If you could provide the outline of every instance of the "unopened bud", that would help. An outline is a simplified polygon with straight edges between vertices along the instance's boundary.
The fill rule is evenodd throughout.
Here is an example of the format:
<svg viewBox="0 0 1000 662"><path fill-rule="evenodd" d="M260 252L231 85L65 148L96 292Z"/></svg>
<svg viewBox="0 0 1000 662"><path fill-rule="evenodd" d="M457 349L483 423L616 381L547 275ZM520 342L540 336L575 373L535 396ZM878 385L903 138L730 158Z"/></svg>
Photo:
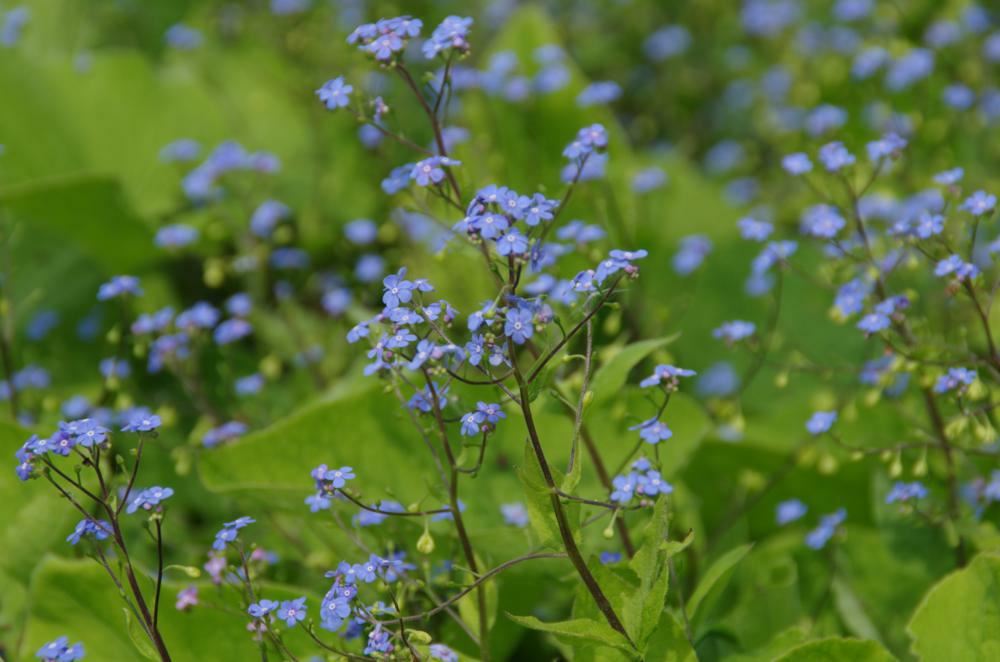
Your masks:
<svg viewBox="0 0 1000 662"><path fill-rule="evenodd" d="M425 530L417 542L416 547L421 554L429 555L435 550L435 542L428 529Z"/></svg>

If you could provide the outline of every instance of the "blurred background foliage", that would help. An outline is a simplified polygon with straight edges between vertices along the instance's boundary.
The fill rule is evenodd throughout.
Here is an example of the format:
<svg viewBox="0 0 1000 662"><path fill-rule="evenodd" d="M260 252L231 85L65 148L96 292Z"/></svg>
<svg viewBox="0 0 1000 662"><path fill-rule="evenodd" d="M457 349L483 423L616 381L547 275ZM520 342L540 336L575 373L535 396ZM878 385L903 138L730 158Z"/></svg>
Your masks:
<svg viewBox="0 0 1000 662"><path fill-rule="evenodd" d="M139 398L171 422L143 465L145 483L174 485L167 553L179 565L199 566L218 523L243 514L266 515L253 535L276 555L274 585L314 586L323 569L355 553L336 527L304 511L309 469L321 461L353 466L365 473L365 497L411 498L426 493L427 459L391 396L361 379L358 353L347 349L343 333L377 302L378 292L349 276L360 253L342 234L347 222L368 217L378 224L377 250L388 264L429 278L459 310L470 311L489 293L487 279L454 277L473 270L474 255L430 251L404 232L393 203L378 187L391 168L411 159L394 143L366 149L353 118L325 112L312 90L337 74L385 93L400 131L423 145L431 139L418 114L344 40L357 22L406 13L430 26L451 13L475 16L473 63L484 68L492 54L512 51L525 75L536 73L535 49L556 43L569 53L569 84L559 92L514 100L472 91L455 100L452 123L470 134L455 152L471 185L497 182L559 194L562 148L581 126L602 121L612 134L606 179L584 184L571 201L568 216L603 226L616 246L648 248L651 255L621 309L601 319L599 363L616 370L587 422L613 468L634 443L622 432L649 403L624 378L660 360L707 372L723 360L739 375L748 374L750 360L711 340L710 332L722 319L766 320L767 304L742 294L754 248L738 238L734 223L751 204L739 184L773 200L778 226L794 228L804 192L789 187L777 166L782 155L809 145L775 123L766 74L780 66L789 73L788 105L807 109L828 102L851 111L837 138L855 144L874 138L873 117L905 115L915 138L898 178L916 182L957 163L984 186L997 182L997 125L981 114L951 112L939 99L949 80L989 87L996 75L968 43L940 54L935 75L913 91L889 95L879 80L852 80L850 58L836 49L804 49L794 33L768 40L746 33L744 8L732 1L605 0L533 2L364 2L315 0L306 12L275 16L265 1L26 0L31 17L15 47L0 49L0 220L5 296L11 303L17 363L48 368L52 387L24 397L31 417L0 424L0 450L10 458L30 430L51 428L71 395L99 398L105 387L96 365L113 350L117 309L94 301L97 286L116 273L141 277L146 311L204 300L219 305L244 285L229 263L236 251L234 231L263 199L278 198L294 210L294 242L319 266L339 271L355 286L355 302L341 320L327 317L313 297L255 310L253 346L206 348L201 367L208 399L250 425L248 437L207 452L199 440L210 424L175 380L138 369L109 402L120 408ZM956 657L946 640L960 630L994 631L1000 561L988 556L927 592L953 565L944 535L882 505L888 485L881 458L855 461L840 448L803 444L809 413L838 404L855 374L822 369L795 371L764 365L738 400L706 386L672 401L666 475L677 487L671 532L696 531L690 554L679 557L677 591L705 596L691 618L700 659L858 659L987 659L976 646ZM21 486L7 469L0 474L0 653L16 660L67 630L84 639L92 660L137 660L113 587L62 542L75 518L40 482ZM516 567L499 585L494 654L500 659L549 659L570 652L559 640L515 626L504 612L554 618L566 612L574 590L557 563ZM498 431L490 468L477 478L467 502L474 540L491 565L526 549L535 532L511 534L496 505L525 498L517 473L524 433L516 419ZM844 333L809 281L788 279L776 337L785 354L800 364L856 364L879 353L857 333ZM158 160L159 149L184 136L209 149L227 140L276 155L282 166L274 176L246 175L229 183L235 194L208 209L192 205L179 186L188 166ZM207 611L185 614L168 609L166 631L179 660L244 659L255 653L238 617ZM900 53L920 43L933 21L962 16L966 2L896 0L876 3L861 39ZM813 514L848 509L847 535L837 549L819 553L802 546L805 523L778 529L773 514L778 501L806 494ZM843 436L861 447L904 437L906 416L871 416L860 398L845 407ZM653 28L686 25L691 45L677 57L651 62L642 47ZM712 255L697 273L680 276L671 263L681 238L696 232L713 241ZM153 243L157 230L179 218L199 228L202 237L192 251L164 252ZM625 92L612 106L580 107L575 98L589 81L617 80ZM540 407L543 438L569 439L572 423L553 399ZM268 375L266 392L239 402L231 397L233 378L257 370ZM191 51L169 47L163 35L180 22L201 30L205 43ZM666 171L668 185L640 196L629 182L649 165ZM802 25L829 26L830 2L797 2ZM30 325L41 311L55 311L59 321L42 343L31 340ZM406 521L385 524L395 540L411 549L423 528ZM633 340L671 338L613 367L616 354ZM982 591L993 612L964 613L956 593ZM322 388L301 365L302 351L322 347ZM999 539L990 516L969 533L984 550ZM717 165L722 141L743 155L731 168ZM457 629L444 637L465 655L475 650ZM596 552L615 545L588 529L586 547ZM684 641L664 644L678 661L694 654ZM586 469L580 491L601 493L597 477ZM203 581L176 570L171 589ZM553 462L565 466L569 446L553 444ZM609 650L575 654L576 659L615 659ZM751 541L740 560L723 558ZM431 527L446 542L446 522Z"/></svg>

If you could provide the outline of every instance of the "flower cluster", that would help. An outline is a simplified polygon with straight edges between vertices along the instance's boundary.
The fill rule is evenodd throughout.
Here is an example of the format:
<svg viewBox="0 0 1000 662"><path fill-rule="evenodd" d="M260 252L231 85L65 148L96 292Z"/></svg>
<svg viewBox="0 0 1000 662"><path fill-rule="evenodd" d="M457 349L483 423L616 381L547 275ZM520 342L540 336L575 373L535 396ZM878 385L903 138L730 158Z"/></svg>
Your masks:
<svg viewBox="0 0 1000 662"><path fill-rule="evenodd" d="M640 458L632 463L630 472L626 474L617 476L612 481L613 489L610 494L610 500L615 503L625 505L630 503L636 497L648 497L653 498L661 494L671 494L674 489L672 485L662 478L661 473L653 468L652 462L645 458Z"/></svg>

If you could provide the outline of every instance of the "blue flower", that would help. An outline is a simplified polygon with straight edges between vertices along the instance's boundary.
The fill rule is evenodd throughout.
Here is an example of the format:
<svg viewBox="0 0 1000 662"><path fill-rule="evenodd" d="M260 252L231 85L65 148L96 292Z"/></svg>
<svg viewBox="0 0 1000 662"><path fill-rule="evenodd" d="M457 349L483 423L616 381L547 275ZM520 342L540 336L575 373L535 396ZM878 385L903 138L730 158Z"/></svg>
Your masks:
<svg viewBox="0 0 1000 662"><path fill-rule="evenodd" d="M353 90L353 86L345 83L344 78L340 76L326 82L315 92L317 96L325 105L328 110L334 110L348 106L350 102L350 95Z"/></svg>
<svg viewBox="0 0 1000 662"><path fill-rule="evenodd" d="M622 555L620 552L602 551L599 555L599 560L601 564L606 565L618 563L622 560Z"/></svg>
<svg viewBox="0 0 1000 662"><path fill-rule="evenodd" d="M387 338L386 347L390 349L402 349L408 347L410 343L417 340L417 336L406 329L401 328L392 335Z"/></svg>
<svg viewBox="0 0 1000 662"><path fill-rule="evenodd" d="M581 107L587 107L595 105L602 105L612 103L621 97L622 89L620 85L613 81L597 81L590 84L581 91L577 97L577 105Z"/></svg>
<svg viewBox="0 0 1000 662"><path fill-rule="evenodd" d="M926 239L938 235L943 232L945 219L941 214L932 214L923 210L912 228L915 235L921 239Z"/></svg>
<svg viewBox="0 0 1000 662"><path fill-rule="evenodd" d="M857 278L846 283L839 288L835 298L834 307L845 317L849 317L862 311L864 306L864 302L870 294L872 289L872 285L869 281L859 278Z"/></svg>
<svg viewBox="0 0 1000 662"><path fill-rule="evenodd" d="M203 42L203 37L200 31L183 24L178 23L171 26L165 33L165 40L167 44L173 48L180 50L192 50L201 46Z"/></svg>
<svg viewBox="0 0 1000 662"><path fill-rule="evenodd" d="M673 486L662 478L660 472L653 470L647 470L645 474L638 475L636 492L648 496L655 496L659 494L671 494L674 490Z"/></svg>
<svg viewBox="0 0 1000 662"><path fill-rule="evenodd" d="M933 178L936 183L945 186L952 186L958 184L962 179L964 175L964 169L960 167L957 167L952 169L935 174Z"/></svg>
<svg viewBox="0 0 1000 662"><path fill-rule="evenodd" d="M887 495L885 500L886 504L890 504L898 502L907 502L913 500L922 499L928 497L928 491L925 486L918 481L911 482L913 483L896 482L890 491Z"/></svg>
<svg viewBox="0 0 1000 662"><path fill-rule="evenodd" d="M485 423L485 418L481 412L477 411L473 411L463 415L460 420L461 425L460 432L463 436L477 436L482 432L487 431L488 427L484 425Z"/></svg>
<svg viewBox="0 0 1000 662"><path fill-rule="evenodd" d="M441 662L459 662L459 656L454 651L444 644L434 643L429 646L429 652L431 659L438 660Z"/></svg>
<svg viewBox="0 0 1000 662"><path fill-rule="evenodd" d="M948 368L946 373L938 377L934 387L934 392L939 393L946 393L957 389L960 393L965 391L976 379L977 375L975 371L966 368L958 367Z"/></svg>
<svg viewBox="0 0 1000 662"><path fill-rule="evenodd" d="M577 220L573 220L556 230L556 236L561 240L574 242L582 245L590 242L599 240L604 238L606 234L604 230L598 225L586 225L583 221Z"/></svg>
<svg viewBox="0 0 1000 662"><path fill-rule="evenodd" d="M769 270L776 264L784 261L797 251L798 243L790 240L769 242L762 250L760 254L753 260L752 267L753 273L759 275L763 274Z"/></svg>
<svg viewBox="0 0 1000 662"><path fill-rule="evenodd" d="M158 506L165 500L174 494L173 488L155 486L141 491L133 496L126 508L127 514L132 514L141 509L149 511Z"/></svg>
<svg viewBox="0 0 1000 662"><path fill-rule="evenodd" d="M144 411L139 411L130 416L126 425L121 428L122 431L129 432L149 432L157 430L162 424L161 418L157 415Z"/></svg>
<svg viewBox="0 0 1000 662"><path fill-rule="evenodd" d="M826 169L830 172L836 172L855 163L856 159L846 148L841 142L835 141L822 146L819 151L818 156Z"/></svg>
<svg viewBox="0 0 1000 662"><path fill-rule="evenodd" d="M515 229L511 229L505 234L497 240L497 252L501 255L505 256L512 255L522 255L527 252L528 246L528 241L526 237Z"/></svg>
<svg viewBox="0 0 1000 662"><path fill-rule="evenodd" d="M661 168L655 167L650 167L637 172L633 177L631 181L632 190L637 194L642 195L653 191L663 187L667 183L668 179L666 174Z"/></svg>
<svg viewBox="0 0 1000 662"><path fill-rule="evenodd" d="M89 418L84 418L66 423L60 422L59 427L60 431L71 437L75 443L86 448L102 444L108 441L110 431L96 420Z"/></svg>
<svg viewBox="0 0 1000 662"><path fill-rule="evenodd" d="M806 536L806 544L811 548L817 550L822 549L833 536L838 528L846 518L847 513L845 509L841 508L835 512L822 517L819 525Z"/></svg>
<svg viewBox="0 0 1000 662"><path fill-rule="evenodd" d="M390 632L382 627L380 622L369 633L366 646L363 651L365 655L375 656L377 654L387 654L391 652L394 647L391 640Z"/></svg>
<svg viewBox="0 0 1000 662"><path fill-rule="evenodd" d="M66 539L70 544L74 545L78 544L83 537L91 537L98 541L107 539L112 533L111 525L106 520L100 520L82 519L75 527L74 531Z"/></svg>
<svg viewBox="0 0 1000 662"><path fill-rule="evenodd" d="M433 156L422 160L414 164L410 172L410 179L420 186L424 187L440 184L445 178L446 174L444 168L461 165L461 162L447 157L439 156Z"/></svg>
<svg viewBox="0 0 1000 662"><path fill-rule="evenodd" d="M377 225L372 221L368 219L356 219L346 224L343 228L345 235L350 242L361 247L372 243L377 239L378 230Z"/></svg>
<svg viewBox="0 0 1000 662"><path fill-rule="evenodd" d="M934 68L934 55L931 50L920 48L915 48L892 62L886 74L885 85L891 91L901 91L930 75Z"/></svg>
<svg viewBox="0 0 1000 662"><path fill-rule="evenodd" d="M830 239L835 237L845 226L846 222L834 207L826 204L818 204L809 208L804 212L801 224L801 230L804 234L820 238Z"/></svg>
<svg viewBox="0 0 1000 662"><path fill-rule="evenodd" d="M256 619L263 619L268 615L275 611L279 607L279 603L273 600L264 599L252 604L248 608L248 613Z"/></svg>
<svg viewBox="0 0 1000 662"><path fill-rule="evenodd" d="M773 231L773 224L765 221L761 221L748 217L739 220L737 224L740 231L741 237L748 240L761 242L767 240Z"/></svg>
<svg viewBox="0 0 1000 662"><path fill-rule="evenodd" d="M678 383L678 378L683 377L690 377L698 374L694 371L676 367L671 365L661 364L655 367L653 374L647 377L640 382L640 387L645 388L662 384L667 388L671 390L676 390Z"/></svg>
<svg viewBox="0 0 1000 662"><path fill-rule="evenodd" d="M222 529L216 533L215 539L212 545L213 549L219 551L224 550L227 544L236 540L239 530L255 522L255 520L249 517L243 516L233 521L225 523Z"/></svg>
<svg viewBox="0 0 1000 662"><path fill-rule="evenodd" d="M336 490L344 487L348 481L355 478L352 467L346 466L331 470L324 465L321 465L312 471L312 475L315 480L318 491L322 492L331 493Z"/></svg>
<svg viewBox="0 0 1000 662"><path fill-rule="evenodd" d="M724 340L728 343L734 343L752 336L756 330L755 324L751 322L740 320L724 322L722 325L713 330L713 337Z"/></svg>
<svg viewBox="0 0 1000 662"><path fill-rule="evenodd" d="M680 55L687 51L693 41L688 29L681 25L667 25L650 34L643 43L643 49L648 58L655 62L660 62Z"/></svg>
<svg viewBox="0 0 1000 662"><path fill-rule="evenodd" d="M823 104L812 110L805 118L805 127L807 132L812 136L817 137L828 133L843 126L846 122L848 118L847 112L841 108L828 104Z"/></svg>
<svg viewBox="0 0 1000 662"><path fill-rule="evenodd" d="M405 266L399 270L396 274L390 275L383 280L384 292L382 300L386 307L391 309L397 307L402 303L406 303L411 301L415 287L414 283L404 279L406 272Z"/></svg>
<svg viewBox="0 0 1000 662"><path fill-rule="evenodd" d="M261 238L266 238L270 237L274 229L280 221L284 220L290 217L292 213L291 209L285 204L275 200L271 199L264 201L256 208L251 217L250 224L251 233Z"/></svg>
<svg viewBox="0 0 1000 662"><path fill-rule="evenodd" d="M803 517L807 513L808 509L804 503L797 499L791 499L777 503L775 517L777 525L782 526L797 520Z"/></svg>
<svg viewBox="0 0 1000 662"><path fill-rule="evenodd" d="M963 201L961 208L976 216L982 216L992 212L996 206L997 200L996 196L979 189Z"/></svg>
<svg viewBox="0 0 1000 662"><path fill-rule="evenodd" d="M404 190L409 186L410 180L410 175L413 169L413 164L404 164L393 169L390 173L381 183L381 187L386 194L393 195Z"/></svg>
<svg viewBox="0 0 1000 662"><path fill-rule="evenodd" d="M806 153L793 153L782 158L782 167L789 173L793 175L802 175L809 172L813 169L813 164Z"/></svg>
<svg viewBox="0 0 1000 662"><path fill-rule="evenodd" d="M526 224L533 227L544 221L549 221L553 219L555 211L559 204L557 201L551 200L540 194L534 194L528 205L523 210L523 219Z"/></svg>
<svg viewBox="0 0 1000 662"><path fill-rule="evenodd" d="M213 338L216 344L221 345L231 344L251 334L253 330L251 324L244 319L236 318L232 318L224 321L217 326L213 333Z"/></svg>
<svg viewBox="0 0 1000 662"><path fill-rule="evenodd" d="M162 227L158 230L155 237L155 242L158 247L165 248L179 248L184 247L193 243L198 240L199 234L197 229L191 226L183 224L173 224Z"/></svg>
<svg viewBox="0 0 1000 662"><path fill-rule="evenodd" d="M604 150L608 144L608 139L606 130L601 124L595 124L579 130L574 141L569 144L563 151L563 156L571 160L578 160L595 152Z"/></svg>
<svg viewBox="0 0 1000 662"><path fill-rule="evenodd" d="M282 601L276 613L278 619L284 621L287 627L293 627L298 623L305 619L307 610L305 603L307 598L301 597L293 600Z"/></svg>
<svg viewBox="0 0 1000 662"><path fill-rule="evenodd" d="M472 18L451 15L447 17L436 27L431 36L422 46L423 55L428 59L432 59L442 53L450 50L463 55L469 51L468 32L473 22Z"/></svg>
<svg viewBox="0 0 1000 662"><path fill-rule="evenodd" d="M935 276L942 277L952 275L959 280L966 280L975 278L979 273L979 269L974 265L964 261L958 254L953 254L948 257L939 261L936 265L934 271Z"/></svg>
<svg viewBox="0 0 1000 662"><path fill-rule="evenodd" d="M245 434L248 428L245 423L238 421L229 421L214 428L207 430L202 437L202 443L207 448L213 448L231 440L235 439Z"/></svg>
<svg viewBox="0 0 1000 662"><path fill-rule="evenodd" d="M610 496L610 500L617 503L624 504L628 503L634 496L637 485L636 474L632 473L629 474L616 476L612 481L612 490Z"/></svg>
<svg viewBox="0 0 1000 662"><path fill-rule="evenodd" d="M838 417L837 411L819 411L812 414L806 424L806 428L809 433L815 436L828 432L836 421Z"/></svg>
<svg viewBox="0 0 1000 662"><path fill-rule="evenodd" d="M191 332L197 329L207 329L211 328L217 324L221 315L218 309L206 302L202 301L196 303L190 308L179 313L175 321L175 325L180 329Z"/></svg>
<svg viewBox="0 0 1000 662"><path fill-rule="evenodd" d="M126 295L141 296L143 293L137 278L133 276L124 275L115 276L110 280L99 287L97 299L103 301L128 296Z"/></svg>
<svg viewBox="0 0 1000 662"><path fill-rule="evenodd" d="M891 323L890 316L876 312L865 315L858 323L856 327L869 335L879 332L888 328Z"/></svg>
<svg viewBox="0 0 1000 662"><path fill-rule="evenodd" d="M528 512L526 506L520 502L500 504L500 510L505 523L520 528L524 528L528 526L529 522Z"/></svg>
<svg viewBox="0 0 1000 662"><path fill-rule="evenodd" d="M865 146L870 160L875 161L891 157L893 158L898 157L899 153L906 147L907 141L894 132L889 132L881 138L875 141L870 142Z"/></svg>
<svg viewBox="0 0 1000 662"><path fill-rule="evenodd" d="M519 308L513 308L507 310L504 328L504 334L508 337L516 344L524 344L528 339L532 337L534 332L533 321L533 315L530 310Z"/></svg>
<svg viewBox="0 0 1000 662"><path fill-rule="evenodd" d="M74 662L84 657L84 646L80 643L69 645L67 636L61 636L55 640L45 644L37 651L35 657L40 659L44 662Z"/></svg>
<svg viewBox="0 0 1000 662"><path fill-rule="evenodd" d="M422 21L406 16L382 19L373 24L364 24L355 29L348 38L348 44L358 44L360 49L373 56L381 63L387 63L398 53L402 52L410 38L419 36L422 25Z"/></svg>
<svg viewBox="0 0 1000 662"><path fill-rule="evenodd" d="M109 357L101 360L98 368L105 379L118 378L125 379L131 374L131 366L126 360L113 357Z"/></svg>
<svg viewBox="0 0 1000 662"><path fill-rule="evenodd" d="M654 417L646 420L636 425L627 428L634 431L638 430L642 439L648 443L655 445L672 437L673 434L669 427Z"/></svg>
<svg viewBox="0 0 1000 662"><path fill-rule="evenodd" d="M698 268L711 251L713 243L703 235L692 235L682 238L680 248L673 258L674 271L681 275L688 275Z"/></svg>
<svg viewBox="0 0 1000 662"><path fill-rule="evenodd" d="M634 273L636 268L631 263L632 261L646 257L648 255L647 251L641 249L637 251L624 251L618 249L610 251L608 258L601 261L594 273L594 278L597 284L602 284L610 276L624 269L628 273Z"/></svg>
<svg viewBox="0 0 1000 662"><path fill-rule="evenodd" d="M259 373L255 373L239 378L235 381L234 388L237 395L242 396L252 395L261 392L265 382L263 375Z"/></svg>

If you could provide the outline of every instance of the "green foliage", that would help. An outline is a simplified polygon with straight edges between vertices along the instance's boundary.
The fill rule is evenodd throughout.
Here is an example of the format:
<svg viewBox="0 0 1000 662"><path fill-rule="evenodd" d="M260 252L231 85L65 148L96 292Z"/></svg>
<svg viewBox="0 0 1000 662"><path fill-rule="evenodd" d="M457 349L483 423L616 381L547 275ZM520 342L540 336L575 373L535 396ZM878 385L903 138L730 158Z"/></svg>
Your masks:
<svg viewBox="0 0 1000 662"><path fill-rule="evenodd" d="M554 634L572 641L583 641L607 645L623 651L630 651L631 647L626 639L603 621L590 619L575 619L552 623L547 623L531 616L519 616L508 614L508 617L524 627Z"/></svg>
<svg viewBox="0 0 1000 662"><path fill-rule="evenodd" d="M794 648L777 659L783 662L832 662L849 659L861 662L889 662L896 659L876 642L836 638L832 638L810 642Z"/></svg>
<svg viewBox="0 0 1000 662"><path fill-rule="evenodd" d="M915 611L907 629L913 639L912 652L923 660L971 660L990 659L1000 654L1000 628L997 624L1000 617L1000 558L994 554L980 554L968 566L945 577L929 591Z"/></svg>

